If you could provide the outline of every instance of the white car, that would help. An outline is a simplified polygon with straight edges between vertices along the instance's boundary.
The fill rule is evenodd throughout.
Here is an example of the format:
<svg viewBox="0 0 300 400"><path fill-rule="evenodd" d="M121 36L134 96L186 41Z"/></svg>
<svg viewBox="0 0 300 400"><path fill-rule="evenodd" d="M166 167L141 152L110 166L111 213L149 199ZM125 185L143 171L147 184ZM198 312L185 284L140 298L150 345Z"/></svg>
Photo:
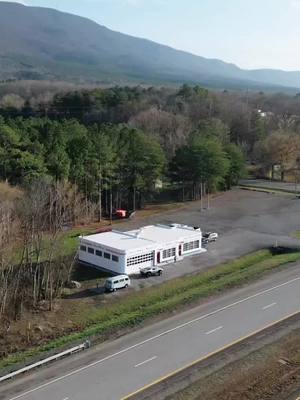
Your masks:
<svg viewBox="0 0 300 400"><path fill-rule="evenodd" d="M209 242L213 242L217 240L219 236L218 233L214 232L208 232L203 234L203 238L207 239Z"/></svg>
<svg viewBox="0 0 300 400"><path fill-rule="evenodd" d="M163 269L159 267L155 266L151 267L148 267L140 269L140 275L148 277L158 275L158 276L162 275L163 271Z"/></svg>

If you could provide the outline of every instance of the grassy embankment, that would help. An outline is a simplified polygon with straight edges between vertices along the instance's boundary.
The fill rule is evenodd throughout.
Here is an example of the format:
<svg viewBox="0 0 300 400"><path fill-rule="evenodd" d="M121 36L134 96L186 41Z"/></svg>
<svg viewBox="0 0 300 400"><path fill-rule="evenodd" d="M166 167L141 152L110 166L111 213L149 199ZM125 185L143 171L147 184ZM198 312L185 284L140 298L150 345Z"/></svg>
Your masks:
<svg viewBox="0 0 300 400"><path fill-rule="evenodd" d="M129 293L120 300L118 298L101 308L91 307L88 313L85 312L76 316L77 331L70 334L51 341L46 344L17 354L13 354L0 361L0 368L2 368L21 362L31 357L41 355L47 351L69 345L75 342L90 338L94 341L102 341L114 334L120 334L131 328L139 326L145 321L163 314L167 315L175 310L179 310L200 300L229 288L235 287L257 279L266 273L277 269L283 265L300 260L300 251L285 252L278 254L266 249L245 256L233 261L222 264L206 272L169 281L158 286L151 287L138 292Z"/></svg>

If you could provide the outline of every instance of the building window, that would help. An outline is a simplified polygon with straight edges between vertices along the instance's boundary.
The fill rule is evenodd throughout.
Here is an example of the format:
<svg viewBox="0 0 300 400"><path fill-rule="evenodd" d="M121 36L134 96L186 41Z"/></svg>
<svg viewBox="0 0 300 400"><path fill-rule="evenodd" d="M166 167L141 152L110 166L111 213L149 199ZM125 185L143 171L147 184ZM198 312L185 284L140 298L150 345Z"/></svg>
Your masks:
<svg viewBox="0 0 300 400"><path fill-rule="evenodd" d="M94 254L94 249L89 247L88 248L88 253L93 254Z"/></svg>
<svg viewBox="0 0 300 400"><path fill-rule="evenodd" d="M183 247L183 251L185 252L190 251L196 249L198 249L200 246L200 241L198 240L196 241L185 243L184 243Z"/></svg>
<svg viewBox="0 0 300 400"><path fill-rule="evenodd" d="M154 258L154 253L152 252L150 253L149 253L137 256L131 257L127 259L127 266L135 265L144 263L150 261L152 261Z"/></svg>
<svg viewBox="0 0 300 400"><path fill-rule="evenodd" d="M112 261L119 262L119 257L115 255L112 255Z"/></svg>
<svg viewBox="0 0 300 400"><path fill-rule="evenodd" d="M102 257L102 251L98 250L96 250L96 255L100 257Z"/></svg>
<svg viewBox="0 0 300 400"><path fill-rule="evenodd" d="M108 253L104 252L104 258L110 260L111 259L111 255Z"/></svg>
<svg viewBox="0 0 300 400"><path fill-rule="evenodd" d="M86 250L86 246L82 245L80 246L80 250L86 252L87 248Z"/></svg>
<svg viewBox="0 0 300 400"><path fill-rule="evenodd" d="M163 259L174 257L175 257L176 253L176 248L173 248L169 249L163 250Z"/></svg>

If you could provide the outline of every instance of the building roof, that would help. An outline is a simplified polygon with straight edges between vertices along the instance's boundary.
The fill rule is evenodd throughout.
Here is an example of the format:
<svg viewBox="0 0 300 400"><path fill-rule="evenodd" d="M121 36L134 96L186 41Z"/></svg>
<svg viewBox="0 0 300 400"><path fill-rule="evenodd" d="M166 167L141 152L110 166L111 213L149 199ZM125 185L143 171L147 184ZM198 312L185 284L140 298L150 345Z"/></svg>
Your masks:
<svg viewBox="0 0 300 400"><path fill-rule="evenodd" d="M153 225L142 227L142 228L126 232L116 231L107 232L81 237L82 240L102 246L118 250L122 252L129 250L147 249L152 250L162 245L160 244L183 240L189 237L194 237L199 233L192 227L177 224L173 224L169 226L165 225Z"/></svg>
<svg viewBox="0 0 300 400"><path fill-rule="evenodd" d="M183 239L188 237L195 236L196 232L194 228L182 225L176 224L170 225L154 225L146 226L140 229L134 230L127 232L130 234L136 235L136 237L147 240L150 240L157 243L166 243L175 241L179 241Z"/></svg>
<svg viewBox="0 0 300 400"><path fill-rule="evenodd" d="M151 247L151 248L155 247L155 243L145 239L135 237L137 236L127 234L126 232L114 231L109 232L101 233L98 234L81 237L83 240L103 246L108 247L113 249L117 249L124 252L128 250Z"/></svg>

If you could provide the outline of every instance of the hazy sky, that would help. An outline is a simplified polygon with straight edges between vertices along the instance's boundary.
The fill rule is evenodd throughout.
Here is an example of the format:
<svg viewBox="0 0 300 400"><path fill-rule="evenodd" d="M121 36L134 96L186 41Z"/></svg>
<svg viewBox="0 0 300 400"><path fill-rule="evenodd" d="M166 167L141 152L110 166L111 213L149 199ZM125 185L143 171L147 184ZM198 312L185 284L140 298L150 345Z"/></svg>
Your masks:
<svg viewBox="0 0 300 400"><path fill-rule="evenodd" d="M200 55L212 58L219 58L225 61L235 63L244 68L256 68L267 67L280 68L288 70L300 70L300 0L23 0L29 5L51 7L70 12L90 18L112 29L140 37L146 38Z"/></svg>

